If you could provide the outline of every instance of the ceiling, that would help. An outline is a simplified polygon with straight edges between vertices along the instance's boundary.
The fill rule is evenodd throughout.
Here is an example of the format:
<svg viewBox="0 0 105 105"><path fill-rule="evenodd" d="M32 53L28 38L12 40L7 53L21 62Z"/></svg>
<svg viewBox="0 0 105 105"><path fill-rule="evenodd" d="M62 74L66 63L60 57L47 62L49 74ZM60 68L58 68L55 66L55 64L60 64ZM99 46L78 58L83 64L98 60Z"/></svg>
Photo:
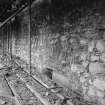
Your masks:
<svg viewBox="0 0 105 105"><path fill-rule="evenodd" d="M3 22L4 21L9 17L15 12L23 5L29 0L0 0L0 22Z"/></svg>
<svg viewBox="0 0 105 105"><path fill-rule="evenodd" d="M27 2L30 0L0 0L0 22L3 22L4 21L19 9L24 5L29 3ZM70 7L75 8L77 6L84 6L84 7L88 5L91 5L93 1L94 2L98 1L100 0L36 0L37 1L42 1L46 2L47 1L47 3L50 3L52 8L53 8L54 13L56 13L57 11L57 15L58 14L57 9L59 11L63 11L60 9L58 8L61 8L64 10L65 9L68 7L69 9ZM104 1L105 0L101 0L99 1ZM35 1L35 0L31 0L31 1Z"/></svg>

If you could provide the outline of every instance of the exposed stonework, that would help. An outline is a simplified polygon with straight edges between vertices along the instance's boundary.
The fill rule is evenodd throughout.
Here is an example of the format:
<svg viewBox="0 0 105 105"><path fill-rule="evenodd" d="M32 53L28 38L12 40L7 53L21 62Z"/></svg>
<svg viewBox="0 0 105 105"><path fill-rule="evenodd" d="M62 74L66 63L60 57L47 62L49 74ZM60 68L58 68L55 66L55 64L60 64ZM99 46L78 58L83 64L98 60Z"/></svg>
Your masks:
<svg viewBox="0 0 105 105"><path fill-rule="evenodd" d="M61 21L57 16L57 20L53 20L52 24L49 24L49 20L47 16L49 14L41 14L43 10L37 11L40 8L37 6L32 8L32 39L31 37L32 44L32 54L31 52L32 58L32 74L33 76L37 75L41 80L43 82L50 86L54 87L56 83L56 85L64 88L64 90L63 89L58 87L58 91L56 90L59 94L59 92L64 95L63 91L65 91L67 87L71 91L73 88L73 92L75 92L75 91L82 97L90 102L94 102L98 101L95 105L98 103L105 105L105 32L103 31L105 28L105 16L98 6L96 11L95 12L94 8L86 9L87 14L82 17L80 17L76 20L72 20L77 18L76 14L71 16L74 16L70 18L70 16L61 17ZM12 47L12 54L15 55L11 60L10 54L4 55L1 54L0 58L1 67L8 67L16 68L19 66L23 67L25 71L29 71L29 52L28 33L29 17L28 10L24 10L23 12L18 15L14 21L12 21L12 22L14 26L11 40L13 44ZM18 71L17 76L14 74L13 78L17 80L13 80L14 84L11 83L12 79L10 82L14 87L18 85L19 84L14 82L22 81L18 78L24 79L25 82L29 81L27 85L31 84L32 85L30 81L31 80L30 76L28 81L24 76L24 74L28 75L27 73L21 72ZM53 81L52 79L43 77L43 72L42 72L45 68L49 68L53 69ZM47 97L52 97L56 95L46 93L46 95L42 92L43 95L50 101L54 104L54 101ZM76 92L75 94L71 92L70 94L71 96L76 97ZM7 41L4 45L5 49L7 45ZM79 105L79 98L77 101L77 105ZM48 8L46 6L45 10L47 11ZM9 47L11 47L10 44L11 44L9 41ZM75 103L75 97L74 99L73 103ZM59 104L59 100L55 99L58 102ZM17 93L19 90L18 89L17 87ZM40 89L38 88L38 90L42 90ZM34 9L36 9L36 12L35 11ZM24 97L24 93L23 96L21 97ZM1 42L2 44L2 39ZM66 93L69 91L65 92ZM40 101L39 102L41 105Z"/></svg>

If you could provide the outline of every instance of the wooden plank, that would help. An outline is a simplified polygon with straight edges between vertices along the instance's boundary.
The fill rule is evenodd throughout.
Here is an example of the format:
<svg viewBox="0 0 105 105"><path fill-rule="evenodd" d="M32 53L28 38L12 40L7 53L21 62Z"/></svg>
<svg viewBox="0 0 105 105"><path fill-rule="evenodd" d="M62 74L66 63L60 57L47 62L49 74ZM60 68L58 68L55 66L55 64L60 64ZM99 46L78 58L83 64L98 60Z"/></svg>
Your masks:
<svg viewBox="0 0 105 105"><path fill-rule="evenodd" d="M31 74L31 0L29 0L29 66L30 76Z"/></svg>

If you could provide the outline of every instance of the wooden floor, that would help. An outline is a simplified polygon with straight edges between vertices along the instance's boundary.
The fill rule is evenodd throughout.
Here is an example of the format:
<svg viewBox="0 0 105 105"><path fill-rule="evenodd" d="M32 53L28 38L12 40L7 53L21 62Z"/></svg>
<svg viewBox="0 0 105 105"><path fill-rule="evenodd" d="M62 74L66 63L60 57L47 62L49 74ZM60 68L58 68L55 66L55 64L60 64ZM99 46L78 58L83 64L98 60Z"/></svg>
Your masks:
<svg viewBox="0 0 105 105"><path fill-rule="evenodd" d="M0 94L0 101L1 105L4 105L4 103L7 103L7 105L12 105L10 104L17 105L79 105L77 104L86 105L95 105L97 104L87 102L78 91L75 91L71 89L69 89L65 87L60 88L60 91L56 91L59 90L59 83L57 88L51 88L52 85L55 81L50 80L50 79L47 81L43 80L43 76L39 73L37 71L34 66L31 68L35 70L33 74L31 75L27 72L28 70L28 68L24 66L28 64L24 62L21 62L21 60L14 57L12 61L11 62L13 63L8 62L7 63L8 64L7 66L5 61L3 66L3 60L2 63L0 70L1 79L0 80L1 81L0 86L1 89ZM65 104L65 100L67 99L67 101ZM22 66L18 65L21 64ZM9 63L11 64L9 65L8 63Z"/></svg>

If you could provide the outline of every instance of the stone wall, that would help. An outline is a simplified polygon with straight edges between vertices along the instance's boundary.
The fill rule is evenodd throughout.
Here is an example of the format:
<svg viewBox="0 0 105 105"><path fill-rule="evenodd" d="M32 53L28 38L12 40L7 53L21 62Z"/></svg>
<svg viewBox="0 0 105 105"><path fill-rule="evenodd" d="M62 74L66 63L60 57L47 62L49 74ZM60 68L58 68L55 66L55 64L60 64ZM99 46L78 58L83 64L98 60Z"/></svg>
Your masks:
<svg viewBox="0 0 105 105"><path fill-rule="evenodd" d="M99 33L98 28L104 28L105 26L105 17L103 11L105 10L101 7L102 3L95 3L89 7L85 7L86 5L85 6L80 8L81 10L77 7L70 12L64 13L62 16L63 10L59 16L55 15L55 16L50 17L49 14L50 14L48 10L50 5L46 4L42 5L39 4L32 7L32 27L31 31L32 35L32 64L33 64L40 69L41 69L46 66L47 66L58 69L59 70L63 68L68 67L70 66L71 62L79 62L76 60L70 60L72 59L71 54L72 49L74 54L81 51L79 50L83 50L87 51L87 47L86 46L82 48L82 45L80 45L80 41L81 39L85 39L86 41L90 41L93 37L97 38L103 34L103 32ZM12 22L12 53L20 57L28 62L29 62L29 36L29 13L28 9L26 9L18 15ZM7 45L7 40L5 40L5 49ZM4 34L5 39L8 37ZM57 13L59 14L59 8ZM51 13L54 15L53 12ZM98 6L97 7L97 8L94 7Z"/></svg>
<svg viewBox="0 0 105 105"><path fill-rule="evenodd" d="M61 8L61 12L57 6L57 10L55 14L54 13L56 9L52 10L51 14L48 10L50 8L48 4L41 4L33 5L32 8L32 16L31 23L32 21L31 32L32 36L31 40L32 46L31 45L32 54L31 52L32 60L32 65L36 67L38 72L39 72L45 67L49 67L61 72L69 79L71 85L72 85L73 89L82 90L85 99L94 100L95 103L97 99L101 104L103 104L104 105L105 101L104 99L105 95L104 91L105 91L105 57L105 23L104 2L98 2L90 5L89 7L85 5L79 9L78 5L75 9L69 10L68 12L64 12ZM9 46L10 47L9 51L10 53L12 48L12 54L18 56L22 59L28 63L29 63L29 13L28 9L26 9L13 19L12 22L12 36L10 37ZM7 38L5 37L4 47L5 49L7 45ZM62 81L64 80L58 79L62 83L66 85L68 85ZM6 31L4 31L5 36L6 36ZM3 40L0 41L3 42ZM12 41L12 46L11 44Z"/></svg>

